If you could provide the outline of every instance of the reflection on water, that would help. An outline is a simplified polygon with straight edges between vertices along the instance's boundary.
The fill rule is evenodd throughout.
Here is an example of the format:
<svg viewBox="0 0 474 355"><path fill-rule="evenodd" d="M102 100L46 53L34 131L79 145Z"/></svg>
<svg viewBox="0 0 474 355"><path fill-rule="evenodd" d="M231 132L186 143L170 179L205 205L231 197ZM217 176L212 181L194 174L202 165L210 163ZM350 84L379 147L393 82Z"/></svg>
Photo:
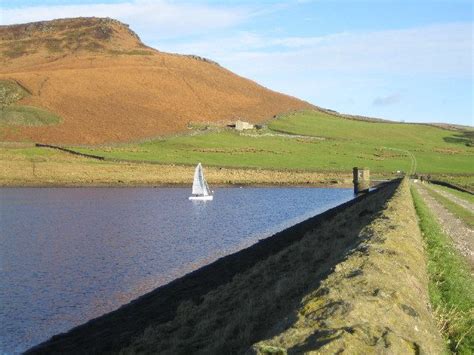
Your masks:
<svg viewBox="0 0 474 355"><path fill-rule="evenodd" d="M189 189L179 188L41 188L0 189L0 352L19 352L49 337L111 310L171 280L225 255L247 246L286 227L352 198L352 189L286 188L218 188L213 202L188 201Z"/></svg>

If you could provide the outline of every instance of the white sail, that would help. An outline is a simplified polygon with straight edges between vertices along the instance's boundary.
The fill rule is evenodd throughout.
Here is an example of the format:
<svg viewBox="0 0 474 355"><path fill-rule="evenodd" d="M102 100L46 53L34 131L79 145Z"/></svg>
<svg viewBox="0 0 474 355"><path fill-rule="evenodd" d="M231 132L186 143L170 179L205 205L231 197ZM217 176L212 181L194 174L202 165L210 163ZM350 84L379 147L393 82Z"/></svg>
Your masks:
<svg viewBox="0 0 474 355"><path fill-rule="evenodd" d="M207 182L204 177L203 175L203 179L205 186L205 190L204 195L211 195L212 193Z"/></svg>
<svg viewBox="0 0 474 355"><path fill-rule="evenodd" d="M204 187L202 169L201 163L199 163L196 168L195 170L193 183L192 188L192 194L195 195L202 195L204 192Z"/></svg>
<svg viewBox="0 0 474 355"><path fill-rule="evenodd" d="M199 163L195 169L194 178L192 189L192 194L195 195L202 195L206 196L211 194L209 187L205 179L201 163Z"/></svg>
<svg viewBox="0 0 474 355"><path fill-rule="evenodd" d="M203 171L201 163L199 163L195 170L193 183L192 190L192 195L189 199L201 199L212 200L212 193L204 177Z"/></svg>

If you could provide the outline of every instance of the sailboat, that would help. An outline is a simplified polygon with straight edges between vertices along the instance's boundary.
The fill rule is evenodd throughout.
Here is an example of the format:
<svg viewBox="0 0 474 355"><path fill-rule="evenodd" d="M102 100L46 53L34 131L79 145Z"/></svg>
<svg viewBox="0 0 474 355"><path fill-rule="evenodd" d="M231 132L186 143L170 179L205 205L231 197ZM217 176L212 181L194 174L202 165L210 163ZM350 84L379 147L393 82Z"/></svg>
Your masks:
<svg viewBox="0 0 474 355"><path fill-rule="evenodd" d="M189 200L197 200L208 201L213 200L212 192L209 187L205 179L201 163L198 164L195 170L193 183L192 188L192 196L189 197Z"/></svg>

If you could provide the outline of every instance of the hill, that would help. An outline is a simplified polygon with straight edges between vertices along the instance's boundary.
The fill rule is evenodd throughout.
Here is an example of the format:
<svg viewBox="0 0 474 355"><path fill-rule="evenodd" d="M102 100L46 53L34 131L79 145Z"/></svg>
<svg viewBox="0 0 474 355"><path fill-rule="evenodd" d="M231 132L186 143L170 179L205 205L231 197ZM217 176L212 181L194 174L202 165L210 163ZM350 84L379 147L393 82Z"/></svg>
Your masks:
<svg viewBox="0 0 474 355"><path fill-rule="evenodd" d="M163 53L146 46L128 26L116 20L100 18L75 18L0 27L0 97L3 110L0 117L1 141L29 141L45 143L92 145L106 143L135 141L186 130L189 124L207 122L229 122L241 119L253 122L261 122L277 114L314 107L305 102L267 89L247 79L240 77L211 61L197 56ZM24 119L24 110L29 111L30 119ZM49 119L38 119L45 116Z"/></svg>
<svg viewBox="0 0 474 355"><path fill-rule="evenodd" d="M205 165L207 178L211 184L241 184L306 185L351 184L353 166L365 166L370 168L372 178L377 179L391 177L398 171L431 175L431 179L446 180L474 191L474 168L472 162L474 155L472 130L449 130L427 125L399 123L371 122L340 117L315 110L310 110L280 116L269 121L263 129L239 132L231 128L211 127L205 128L198 127L187 134L175 135L139 143L114 144L91 147L68 146L70 152L93 155L97 158L80 156L55 149L36 147L30 143L0 143L0 185L5 186L79 186L101 185L120 186L151 186L167 184L191 184L195 164L200 161Z"/></svg>

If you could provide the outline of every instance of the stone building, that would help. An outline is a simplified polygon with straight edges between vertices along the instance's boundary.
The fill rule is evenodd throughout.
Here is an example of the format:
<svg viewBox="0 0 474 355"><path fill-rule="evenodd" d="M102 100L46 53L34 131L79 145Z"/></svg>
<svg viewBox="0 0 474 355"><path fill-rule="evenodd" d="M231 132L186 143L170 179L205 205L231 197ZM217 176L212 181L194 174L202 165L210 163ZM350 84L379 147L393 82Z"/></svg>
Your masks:
<svg viewBox="0 0 474 355"><path fill-rule="evenodd" d="M235 129L239 131L247 130L249 129L253 129L254 127L254 125L250 123L239 120L235 122Z"/></svg>

